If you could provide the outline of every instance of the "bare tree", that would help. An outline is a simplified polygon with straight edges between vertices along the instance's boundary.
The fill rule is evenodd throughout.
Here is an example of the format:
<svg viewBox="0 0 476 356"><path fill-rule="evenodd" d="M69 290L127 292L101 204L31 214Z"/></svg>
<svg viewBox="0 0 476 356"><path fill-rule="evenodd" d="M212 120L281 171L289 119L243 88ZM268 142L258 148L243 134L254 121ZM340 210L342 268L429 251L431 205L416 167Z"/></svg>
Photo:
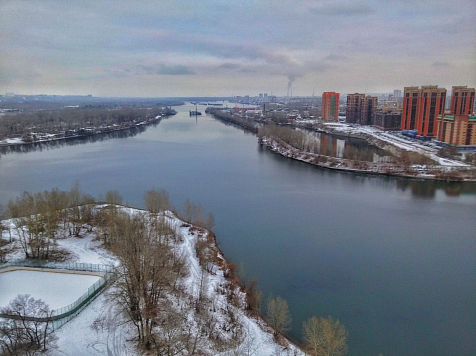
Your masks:
<svg viewBox="0 0 476 356"><path fill-rule="evenodd" d="M212 213L207 214L207 216L204 216L204 210L201 204L196 204L192 202L187 199L184 204L183 212L184 216L184 220L196 225L206 228L210 230L214 227L215 222L214 221L214 217Z"/></svg>
<svg viewBox="0 0 476 356"><path fill-rule="evenodd" d="M2 355L16 356L21 355L36 355L45 351L55 346L56 337L53 335L53 331L51 325L51 318L52 312L48 306L41 300L35 299L27 295L18 295L7 307L3 308L0 312L15 317L15 319L6 319L0 326L0 350Z"/></svg>
<svg viewBox="0 0 476 356"><path fill-rule="evenodd" d="M123 199L120 193L116 190L110 190L106 192L106 194L105 199L108 204L113 205L121 205L123 201Z"/></svg>
<svg viewBox="0 0 476 356"><path fill-rule="evenodd" d="M347 344L346 346L347 333L344 326L337 320L335 320L331 317L318 318L314 316L303 323L303 337L305 345L309 353L314 356L344 356L347 352Z"/></svg>
<svg viewBox="0 0 476 356"><path fill-rule="evenodd" d="M121 262L120 270L122 277L118 282L117 295L117 301L137 328L141 345L147 349L151 349L153 342L153 325L160 312L159 303L166 290L174 281L173 270L175 261L166 237L157 238L156 231L171 231L165 228L161 230L152 231L149 227L147 218L143 215L130 216L126 214L121 214L115 224L114 231L110 238L112 250Z"/></svg>
<svg viewBox="0 0 476 356"><path fill-rule="evenodd" d="M273 327L275 336L286 331L290 330L291 324L292 319L288 309L288 303L279 296L275 298L269 298L267 305L266 312L267 318L271 326Z"/></svg>
<svg viewBox="0 0 476 356"><path fill-rule="evenodd" d="M21 196L14 200L9 201L8 205L9 211L14 223L16 231L19 237L20 244L27 258L41 259L42 258L48 258L49 244L49 236L46 229L45 218L40 212L40 204L37 197L27 192L23 192Z"/></svg>
<svg viewBox="0 0 476 356"><path fill-rule="evenodd" d="M262 292L259 287L258 285L258 281L255 277L249 281L245 290L246 296L246 309L252 311L258 311L258 313L261 309L262 296Z"/></svg>
<svg viewBox="0 0 476 356"><path fill-rule="evenodd" d="M212 230L215 225L215 219L213 214L211 213L210 212L207 216L204 227L210 230Z"/></svg>
<svg viewBox="0 0 476 356"><path fill-rule="evenodd" d="M147 210L154 214L156 214L162 211L169 210L170 208L170 203L169 196L168 192L162 189L162 190L151 189L144 194L144 200Z"/></svg>
<svg viewBox="0 0 476 356"><path fill-rule="evenodd" d="M83 225L91 223L94 216L93 211L93 205L95 202L94 198L90 196L85 194L80 190L78 181L72 187L69 193L69 220L71 225L70 234L76 236L74 237L79 237Z"/></svg>
<svg viewBox="0 0 476 356"><path fill-rule="evenodd" d="M6 251L3 248L2 250L3 245L7 244L7 242L3 240L3 231L7 230L7 228L0 220L0 263L3 263L5 260Z"/></svg>
<svg viewBox="0 0 476 356"><path fill-rule="evenodd" d="M185 322L183 317L172 308L169 306L163 306L158 316L159 324L161 328L161 332L154 333L153 338L153 344L154 350L159 355L170 356L183 355L188 345L187 340L188 342L187 334L183 332Z"/></svg>

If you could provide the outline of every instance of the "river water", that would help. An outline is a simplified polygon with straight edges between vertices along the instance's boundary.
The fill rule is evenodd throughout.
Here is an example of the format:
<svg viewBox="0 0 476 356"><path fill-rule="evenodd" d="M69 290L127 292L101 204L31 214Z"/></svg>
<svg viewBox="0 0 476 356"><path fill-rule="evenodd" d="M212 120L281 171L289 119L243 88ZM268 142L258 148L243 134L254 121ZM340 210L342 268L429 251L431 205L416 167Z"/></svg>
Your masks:
<svg viewBox="0 0 476 356"><path fill-rule="evenodd" d="M128 203L141 206L143 193L151 187L166 188L179 211L186 199L200 203L215 215L217 240L228 259L242 265L248 279L256 276L265 295L279 295L288 301L293 319L291 336L299 340L303 321L312 315L337 317L347 328L350 355L370 355L472 356L476 355L476 185L435 183L383 177L361 176L321 169L282 157L258 146L257 137L205 115L197 118L188 115L191 105L177 108L177 115L139 132L117 135L110 139L68 144L44 145L29 152L4 154L0 158L0 204L4 205L25 190L33 192L54 187L67 190L78 180L82 190L98 197L111 189L117 189Z"/></svg>

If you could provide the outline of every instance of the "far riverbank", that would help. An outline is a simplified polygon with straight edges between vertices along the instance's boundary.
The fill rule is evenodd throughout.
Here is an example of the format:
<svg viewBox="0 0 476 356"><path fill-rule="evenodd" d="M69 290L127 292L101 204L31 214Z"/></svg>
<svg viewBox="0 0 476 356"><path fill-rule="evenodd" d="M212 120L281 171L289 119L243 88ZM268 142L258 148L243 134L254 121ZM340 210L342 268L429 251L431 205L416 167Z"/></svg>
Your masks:
<svg viewBox="0 0 476 356"><path fill-rule="evenodd" d="M476 169L459 167L458 169L446 170L442 170L440 166L408 166L389 163L379 163L350 160L301 151L281 140L265 136L259 138L258 142L262 145L274 152L282 156L323 168L330 169L352 173L402 177L406 178L426 180L445 181L467 181L469 182L476 181Z"/></svg>
<svg viewBox="0 0 476 356"><path fill-rule="evenodd" d="M423 157L416 157L417 162L412 162L412 156L420 156L421 152L412 152L396 145L390 140L384 140L370 133L362 132L342 132L337 129L328 129L324 127L317 131L329 135L340 137L361 139L374 146L388 151L400 159L395 162L372 162L334 157L317 153L313 153L299 149L279 137L270 136L265 133L258 134L259 129L258 124L253 121L241 118L217 109L207 111L219 120L238 126L259 136L259 143L282 156L297 160L323 168L358 174L365 174L391 176L414 179L454 182L466 181L471 182L476 181L476 167L469 166L461 164L457 166L451 165L436 164L437 157L433 155L427 159ZM409 156L409 160L402 159L402 156Z"/></svg>
<svg viewBox="0 0 476 356"><path fill-rule="evenodd" d="M47 134L38 139L28 141L24 141L22 138L5 140L0 142L0 149L12 146L20 146L31 145L56 141L79 139L85 138L97 135L106 134L147 126L152 124L159 123L164 116L160 116L125 125L114 125L93 129L84 129L72 132L68 134Z"/></svg>

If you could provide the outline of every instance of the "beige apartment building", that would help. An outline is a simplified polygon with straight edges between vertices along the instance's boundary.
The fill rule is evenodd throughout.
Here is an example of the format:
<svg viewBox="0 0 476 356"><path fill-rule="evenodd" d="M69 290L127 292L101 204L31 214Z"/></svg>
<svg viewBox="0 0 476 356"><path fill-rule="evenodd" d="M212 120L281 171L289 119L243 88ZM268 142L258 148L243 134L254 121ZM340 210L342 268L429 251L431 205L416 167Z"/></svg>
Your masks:
<svg viewBox="0 0 476 356"><path fill-rule="evenodd" d="M437 119L437 140L448 144L462 146L476 146L476 116L462 115L439 115Z"/></svg>

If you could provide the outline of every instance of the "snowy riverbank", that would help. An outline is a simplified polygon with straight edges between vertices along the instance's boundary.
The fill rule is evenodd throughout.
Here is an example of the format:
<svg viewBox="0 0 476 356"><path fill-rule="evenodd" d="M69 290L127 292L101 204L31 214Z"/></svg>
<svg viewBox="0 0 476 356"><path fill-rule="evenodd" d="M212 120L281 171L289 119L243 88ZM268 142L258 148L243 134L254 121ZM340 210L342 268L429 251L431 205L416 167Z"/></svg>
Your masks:
<svg viewBox="0 0 476 356"><path fill-rule="evenodd" d="M275 138L264 136L258 142L273 151L285 157L290 158L320 167L330 169L354 173L393 176L408 178L447 181L476 181L476 169L467 165L434 165L430 166L424 165L406 165L390 163L380 163L350 160L341 158L333 157L307 152L300 151L283 141Z"/></svg>
<svg viewBox="0 0 476 356"><path fill-rule="evenodd" d="M0 140L0 148L3 147L34 144L65 140L85 138L97 135L117 132L141 127L160 122L163 117L159 115L154 118L139 121L127 124L128 125L113 125L101 127L76 130L70 130L69 132L65 132L53 134L47 133L35 133L30 135L34 137L27 140L21 137L7 138L3 140Z"/></svg>
<svg viewBox="0 0 476 356"><path fill-rule="evenodd" d="M215 242L213 234L205 229L186 223L171 211L161 213L163 218L175 232L177 238L173 248L179 257L183 255L187 272L179 283L184 296L178 301L172 296L167 297L172 307L177 309L181 316L187 320L187 326L199 334L202 321L198 320L195 309L188 306L194 305L199 298L206 298L209 307L207 320L211 323L210 335L223 340L231 340L233 335L239 335L239 340L231 347L218 351L215 342L207 337L200 338L199 346L204 355L304 355L298 348L285 340L279 345L274 341L272 329L259 317L250 316L245 310L245 294L234 281L226 277L229 273L228 264ZM113 300L117 286L113 285L100 295L77 316L54 333L58 336L57 349L49 351L52 356L77 355L105 355L112 356L141 354L136 347L136 329L126 318ZM96 263L118 265L118 261L110 251L104 248L97 228L93 227L90 232L85 231L80 237L70 237L67 229L59 230L57 236L58 247L67 252L71 262ZM23 256L14 228L12 220L7 220L2 223L11 229L3 232L3 240L9 240L11 234L13 241L1 248L9 251L6 256L7 260L22 258ZM197 255L197 244L205 241L214 246L215 255L212 263L203 268ZM148 216L147 212L137 209L121 207L122 211L131 215L144 214ZM229 302L231 296L235 302ZM96 206L100 209L105 206Z"/></svg>
<svg viewBox="0 0 476 356"><path fill-rule="evenodd" d="M319 128L324 132L334 135L340 135L346 137L359 138L364 139L369 143L398 154L401 151L413 152L421 154L433 160L439 165L449 167L471 167L471 166L460 161L439 157L437 154L438 149L410 139L406 139L398 135L391 131L385 131L371 126L357 125L351 125L343 123L320 123Z"/></svg>

